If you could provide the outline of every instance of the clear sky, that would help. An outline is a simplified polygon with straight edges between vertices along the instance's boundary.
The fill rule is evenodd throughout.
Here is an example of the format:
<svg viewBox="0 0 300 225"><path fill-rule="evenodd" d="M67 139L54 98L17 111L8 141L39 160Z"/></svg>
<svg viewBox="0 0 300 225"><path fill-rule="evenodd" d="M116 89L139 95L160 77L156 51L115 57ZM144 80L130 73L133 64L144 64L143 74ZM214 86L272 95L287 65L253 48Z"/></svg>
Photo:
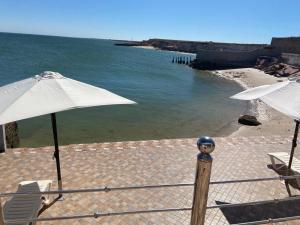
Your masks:
<svg viewBox="0 0 300 225"><path fill-rule="evenodd" d="M139 40L151 38L162 38L192 40L215 41L251 43L269 43L272 36L300 36L300 0L182 0L58 0L0 0L0 31L5 32L44 34L64 36Z"/></svg>

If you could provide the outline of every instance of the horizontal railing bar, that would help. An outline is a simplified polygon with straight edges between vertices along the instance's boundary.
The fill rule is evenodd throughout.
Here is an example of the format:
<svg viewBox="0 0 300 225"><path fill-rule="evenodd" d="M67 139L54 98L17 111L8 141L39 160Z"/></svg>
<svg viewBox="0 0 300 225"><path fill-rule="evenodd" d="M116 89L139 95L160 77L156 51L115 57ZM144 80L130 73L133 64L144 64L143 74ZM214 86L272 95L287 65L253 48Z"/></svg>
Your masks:
<svg viewBox="0 0 300 225"><path fill-rule="evenodd" d="M194 186L194 183L184 183L182 184L174 184L152 185L137 186L119 187L109 187L93 188L79 189L57 190L53 191L33 192L14 192L0 193L0 197L12 196L17 195L38 195L45 194L43 195L62 194L78 193L97 192L102 192L117 191L124 190L145 189L163 188L172 187L181 187ZM210 182L210 185L223 184L237 183L252 182L263 181L282 180L286 180L300 178L300 175L295 175L291 176L285 176L273 177L265 178L243 179L236 180L218 181L214 181Z"/></svg>
<svg viewBox="0 0 300 225"><path fill-rule="evenodd" d="M258 221L249 222L234 224L232 225L255 225L271 223L276 223L280 222L296 220L300 219L300 216L295 216L291 217L288 217L272 219L271 218L269 219Z"/></svg>
<svg viewBox="0 0 300 225"><path fill-rule="evenodd" d="M245 179L230 180L224 181L213 181L209 183L212 185L218 184L222 184L239 183L250 182L265 181L282 180L287 180L300 178L300 175L293 175L291 176L280 176L276 177L262 178Z"/></svg>
<svg viewBox="0 0 300 225"><path fill-rule="evenodd" d="M120 187L109 187L93 188L79 189L59 190L52 191L34 192L14 192L8 193L10 192L4 193L0 193L0 197L20 195L40 195L63 194L78 193L97 192L105 192L116 191L125 190L144 189L151 189L160 188L177 187L181 187L194 186L194 183L185 183L181 184L173 184L153 185L136 186Z"/></svg>
<svg viewBox="0 0 300 225"><path fill-rule="evenodd" d="M165 209L153 209L147 210L127 211L116 212L106 213L100 213L96 212L93 214L89 214L75 215L69 216L49 217L45 217L37 218L25 219L9 220L5 220L5 223L23 223L37 221L44 221L63 220L77 219L88 218L94 218L112 216L117 216L135 214L155 213L162 212L168 212L185 211L189 211L193 209L191 208L169 208Z"/></svg>
<svg viewBox="0 0 300 225"><path fill-rule="evenodd" d="M294 197L289 197L282 199L275 199L271 200L257 201L253 202L239 203L225 204L209 206L205 207L208 209L223 208L225 208L241 206L256 205L270 203L276 202L274 203L280 202L296 200L300 200L300 196L296 196Z"/></svg>

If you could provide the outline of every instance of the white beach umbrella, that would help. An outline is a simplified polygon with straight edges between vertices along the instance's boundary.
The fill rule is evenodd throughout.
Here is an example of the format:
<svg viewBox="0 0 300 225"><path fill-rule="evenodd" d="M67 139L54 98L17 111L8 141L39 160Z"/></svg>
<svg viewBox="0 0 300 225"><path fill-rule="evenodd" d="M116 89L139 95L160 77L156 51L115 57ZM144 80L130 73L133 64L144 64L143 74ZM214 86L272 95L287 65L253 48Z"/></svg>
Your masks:
<svg viewBox="0 0 300 225"><path fill-rule="evenodd" d="M295 119L296 120L300 120L300 79L298 80L290 80L283 82L278 83L271 85L265 85L246 90L235 95L230 98L245 100L261 99L265 103L275 109Z"/></svg>
<svg viewBox="0 0 300 225"><path fill-rule="evenodd" d="M65 77L58 73L47 71L36 76L0 87L0 124L4 124L15 121L47 114L51 114L55 148L55 155L57 166L58 184L60 189L62 189L62 185L60 167L59 152L57 136L56 119L55 113L71 109L87 107L108 105L125 104L134 104L135 102L112 93L106 90Z"/></svg>
<svg viewBox="0 0 300 225"><path fill-rule="evenodd" d="M278 83L271 85L265 85L246 90L235 95L230 98L244 100L260 99L265 103L278 111L294 119L296 123L293 141L288 168L289 172L290 171L293 159L294 151L297 145L297 140L299 128L300 116L300 79L290 80L283 82Z"/></svg>

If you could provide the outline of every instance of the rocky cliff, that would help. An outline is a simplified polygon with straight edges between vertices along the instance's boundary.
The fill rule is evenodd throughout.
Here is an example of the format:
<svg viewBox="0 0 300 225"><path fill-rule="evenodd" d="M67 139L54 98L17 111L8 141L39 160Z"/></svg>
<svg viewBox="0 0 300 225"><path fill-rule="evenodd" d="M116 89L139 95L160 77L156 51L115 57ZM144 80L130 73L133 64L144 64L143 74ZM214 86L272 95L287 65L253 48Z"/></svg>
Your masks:
<svg viewBox="0 0 300 225"><path fill-rule="evenodd" d="M131 46L150 46L164 50L177 51L197 54L196 58L191 65L193 68L200 69L208 69L212 70L217 69L238 68L245 67L253 67L255 66L263 68L269 71L277 71L276 74L283 76L288 76L289 73L300 66L300 37L289 37L285 38L272 38L271 44L252 44L228 43L205 41L191 41L162 39L151 39L139 42L125 42L116 44L116 45ZM277 59L276 69L273 64L269 65L266 61L267 57Z"/></svg>
<svg viewBox="0 0 300 225"><path fill-rule="evenodd" d="M255 62L259 59L258 63L257 68L263 68L272 73L272 71L279 76L288 76L294 73L294 72L300 64L300 37L288 37L286 38L272 38L271 45L261 45L259 48L259 45L245 45L243 47L238 44L228 44L226 49L216 45L219 48L207 50L208 49L201 49L197 51L197 56L195 62L193 63L193 67L199 69L225 69L234 68L251 67L255 66ZM268 56L272 61L270 66L268 63ZM272 64L275 58L279 63ZM249 50L250 47L256 47L258 48ZM245 46L248 50L244 52Z"/></svg>

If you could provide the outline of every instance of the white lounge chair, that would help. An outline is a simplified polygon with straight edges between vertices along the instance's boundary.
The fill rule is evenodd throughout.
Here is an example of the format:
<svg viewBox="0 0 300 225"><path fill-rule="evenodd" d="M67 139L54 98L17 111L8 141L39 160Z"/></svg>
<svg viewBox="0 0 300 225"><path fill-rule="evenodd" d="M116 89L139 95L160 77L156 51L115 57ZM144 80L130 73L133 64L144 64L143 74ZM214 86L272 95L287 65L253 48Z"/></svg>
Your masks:
<svg viewBox="0 0 300 225"><path fill-rule="evenodd" d="M47 200L48 196L44 196L40 195L15 195L4 204L3 208L4 220L18 220L36 218L38 215L39 211L42 207L46 197ZM24 181L20 183L18 187L17 192L40 192L49 191L51 186L52 182L51 180L41 180L37 181ZM20 223L5 223L5 225L26 225L31 224L33 225L37 223L34 220L32 223L28 222Z"/></svg>
<svg viewBox="0 0 300 225"><path fill-rule="evenodd" d="M277 170L283 167L283 166L287 166L288 166L290 157L290 154L289 154L285 152L275 152L273 153L268 153L268 154L270 157L271 162L274 169ZM295 175L296 174L299 175L300 173L300 160L296 159L298 158L293 157L293 160L292 164L291 169ZM277 166L276 165L275 160L281 161L280 162L284 165L279 167ZM298 185L300 188L300 178L299 178L297 179L296 180Z"/></svg>

